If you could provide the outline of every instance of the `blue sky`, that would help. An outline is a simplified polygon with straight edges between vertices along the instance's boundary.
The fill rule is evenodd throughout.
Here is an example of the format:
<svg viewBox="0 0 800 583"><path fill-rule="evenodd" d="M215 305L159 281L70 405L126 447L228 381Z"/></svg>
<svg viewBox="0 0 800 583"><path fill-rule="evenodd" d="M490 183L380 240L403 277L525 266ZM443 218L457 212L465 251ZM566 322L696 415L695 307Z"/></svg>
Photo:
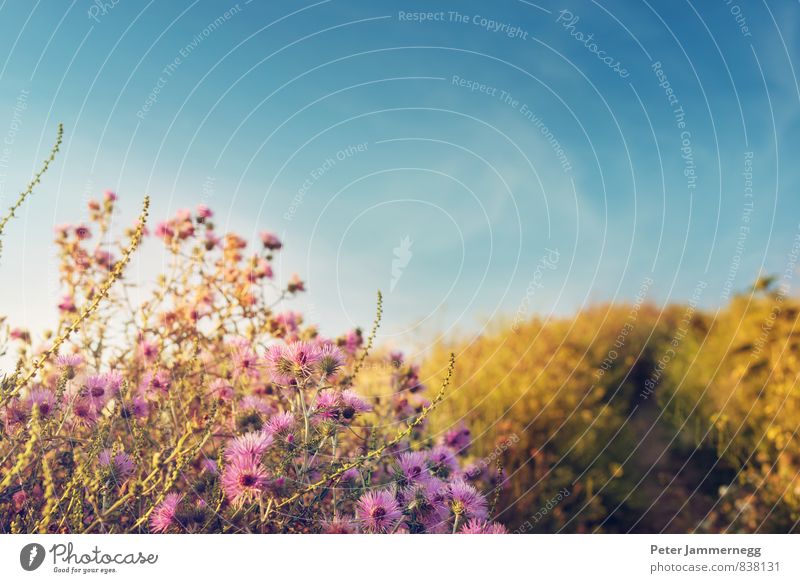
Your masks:
<svg viewBox="0 0 800 583"><path fill-rule="evenodd" d="M597 2L457 1L187 2L0 1L0 139L5 153L0 163L0 203L8 206L47 151L59 120L66 125L65 146L52 171L4 236L3 281L0 309L17 324L39 328L55 316L56 285L52 226L83 219L86 199L110 187L122 196L121 225L131 222L143 193L151 194L155 220L202 201L216 210L220 225L251 237L264 228L280 233L287 244L277 273L284 278L296 270L309 281L309 293L294 305L310 311L328 335L371 320L376 288L386 295L385 341L408 345L429 340L436 331L473 333L492 320L523 313L566 314L592 302L631 300L647 277L654 279L648 298L659 303L689 299L700 280L708 283L700 302L707 307L723 304L726 288L744 289L760 271L782 272L800 223L797 156L800 104L796 67L800 5L796 2ZM147 278L162 265L158 244L150 241L131 277ZM746 196L745 160L752 151L752 197ZM554 250L558 261L542 262Z"/></svg>

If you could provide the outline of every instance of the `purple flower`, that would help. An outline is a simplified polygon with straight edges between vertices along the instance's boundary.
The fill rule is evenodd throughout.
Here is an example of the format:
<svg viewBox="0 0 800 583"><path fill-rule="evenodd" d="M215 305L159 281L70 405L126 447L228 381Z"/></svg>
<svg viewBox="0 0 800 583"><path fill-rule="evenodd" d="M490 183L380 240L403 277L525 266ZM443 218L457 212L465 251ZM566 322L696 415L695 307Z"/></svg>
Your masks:
<svg viewBox="0 0 800 583"><path fill-rule="evenodd" d="M165 533L171 526L176 525L175 515L178 507L184 496L177 493L171 493L166 495L163 501L155 507L150 516L150 521L151 531L158 533Z"/></svg>
<svg viewBox="0 0 800 583"><path fill-rule="evenodd" d="M114 482L120 483L124 481L134 473L135 465L130 457L126 452L121 452L114 455L110 449L105 449L98 454L98 462L102 469L108 471L111 478Z"/></svg>
<svg viewBox="0 0 800 583"><path fill-rule="evenodd" d="M88 398L78 397L73 401L72 408L72 412L74 420L76 424L88 427L92 427L97 423L98 415L97 409L95 406Z"/></svg>
<svg viewBox="0 0 800 583"><path fill-rule="evenodd" d="M117 371L111 371L103 375L106 384L106 388L110 396L115 396L119 395L120 390L123 380L124 380L122 374Z"/></svg>
<svg viewBox="0 0 800 583"><path fill-rule="evenodd" d="M31 409L35 404L39 409L39 413L42 418L46 418L54 411L56 403L55 394L50 389L39 387L31 390L28 395L27 400L27 407Z"/></svg>
<svg viewBox="0 0 800 583"><path fill-rule="evenodd" d="M81 396L87 399L95 408L98 412L102 410L110 398L107 388L107 383L104 375L93 375L86 378L81 392Z"/></svg>
<svg viewBox="0 0 800 583"><path fill-rule="evenodd" d="M463 452L471 445L471 434L469 429L466 426L462 425L460 427L452 428L446 432L443 438L443 444L457 453Z"/></svg>
<svg viewBox="0 0 800 583"><path fill-rule="evenodd" d="M403 518L401 510L393 494L385 489L380 491L367 492L356 502L356 517L365 532L372 533L389 533L398 528Z"/></svg>
<svg viewBox="0 0 800 583"><path fill-rule="evenodd" d="M56 364L63 375L64 374L69 379L75 378L76 371L84 362L83 358L79 355L75 354L67 354L65 355L59 355L56 359Z"/></svg>
<svg viewBox="0 0 800 583"><path fill-rule="evenodd" d="M400 487L403 488L409 487L415 484L428 484L431 480L432 476L428 473L425 454L421 452L408 452L402 454L396 459L397 463L394 473L394 477Z"/></svg>
<svg viewBox="0 0 800 583"><path fill-rule="evenodd" d="M453 454L449 449L443 446L437 446L428 451L428 463L429 467L434 474L440 477L447 477L458 471L459 467L458 463Z"/></svg>
<svg viewBox="0 0 800 583"><path fill-rule="evenodd" d="M475 518L486 519L488 512L487 503L483 496L472 486L460 479L454 481L447 485L444 494L454 515L468 519Z"/></svg>
<svg viewBox="0 0 800 583"><path fill-rule="evenodd" d="M354 413L364 413L372 410L372 407L362 399L358 394L351 390L346 390L341 393L341 398L345 408L345 412L343 414L345 418L349 418L353 415L347 415L346 409L352 409Z"/></svg>

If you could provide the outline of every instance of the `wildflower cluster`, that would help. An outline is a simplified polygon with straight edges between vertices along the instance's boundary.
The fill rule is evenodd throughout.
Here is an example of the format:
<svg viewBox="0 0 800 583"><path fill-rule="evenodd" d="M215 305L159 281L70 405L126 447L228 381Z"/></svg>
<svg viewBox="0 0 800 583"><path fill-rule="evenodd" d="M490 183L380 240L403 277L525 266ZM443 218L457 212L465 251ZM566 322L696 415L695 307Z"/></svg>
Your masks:
<svg viewBox="0 0 800 583"><path fill-rule="evenodd" d="M460 461L469 451L470 432L461 426L433 440L425 431L429 412L441 400L452 373L452 360L441 391L429 399L416 366L406 363L399 352L388 356L392 387L390 398L371 398L358 392L359 370L364 366L374 337L355 329L337 338L326 338L297 311L283 309L284 303L306 289L298 275L279 285L272 264L283 244L277 235L263 232L255 249L235 233L219 233L209 207L181 211L149 232L145 227L146 212L119 240L112 233L118 199L112 191L99 200L89 202L89 222L55 228L63 293L58 303L59 325L38 343L29 331L6 325L6 351L15 348L18 366L0 385L0 532L38 532L497 533L506 529L491 520L492 508L479 489L486 485L476 473L462 470ZM123 276L122 268L145 235L159 240L165 248L166 270L150 288L136 287Z"/></svg>

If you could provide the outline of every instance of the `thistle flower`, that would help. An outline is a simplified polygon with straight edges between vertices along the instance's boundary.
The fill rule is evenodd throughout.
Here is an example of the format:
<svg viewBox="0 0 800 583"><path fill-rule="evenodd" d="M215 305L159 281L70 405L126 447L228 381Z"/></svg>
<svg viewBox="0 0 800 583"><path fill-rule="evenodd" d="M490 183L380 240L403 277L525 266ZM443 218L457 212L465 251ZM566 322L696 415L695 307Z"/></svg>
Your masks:
<svg viewBox="0 0 800 583"><path fill-rule="evenodd" d="M89 228L85 225L78 225L75 229L76 236L79 240L83 240L87 239L91 237L91 232Z"/></svg>
<svg viewBox="0 0 800 583"><path fill-rule="evenodd" d="M316 365L320 362L321 356L320 350L316 345L301 341L288 344L284 356L291 364L294 377L300 379L311 376Z"/></svg>
<svg viewBox="0 0 800 583"><path fill-rule="evenodd" d="M429 468L434 475L445 478L458 471L459 467L458 462L451 451L447 448L443 446L436 446L429 451L427 456Z"/></svg>
<svg viewBox="0 0 800 583"><path fill-rule="evenodd" d="M485 519L488 512L488 506L484 497L472 486L462 480L458 479L447 485L444 494L454 515L467 519L474 518Z"/></svg>
<svg viewBox="0 0 800 583"><path fill-rule="evenodd" d="M29 331L25 329L16 327L9 330L9 338L13 340L19 340L26 343L31 343L31 337Z"/></svg>
<svg viewBox="0 0 800 583"><path fill-rule="evenodd" d="M67 294L63 296L57 307L60 311L69 313L76 312L77 310L74 300L72 295Z"/></svg>
<svg viewBox="0 0 800 583"><path fill-rule="evenodd" d="M487 522L486 520L474 518L468 521L464 527L458 532L462 534L508 534L507 529L501 524L494 522Z"/></svg>
<svg viewBox="0 0 800 583"><path fill-rule="evenodd" d="M408 510L410 520L415 531L420 527L425 533L445 533L451 530L449 524L450 510L442 493L444 486L441 481L431 476L425 480L412 484L408 487L399 491L400 500Z"/></svg>
<svg viewBox="0 0 800 583"><path fill-rule="evenodd" d="M347 332L341 340L340 344L349 355L354 355L363 342L363 338L360 329L355 329Z"/></svg>
<svg viewBox="0 0 800 583"><path fill-rule="evenodd" d="M164 533L171 527L177 525L175 517L178 506L183 499L184 495L176 493L171 493L166 495L163 501L155 507L150 516L150 523L151 531L155 533Z"/></svg>
<svg viewBox="0 0 800 583"><path fill-rule="evenodd" d="M466 426L462 425L460 427L452 428L446 432L443 438L443 444L456 452L463 452L471 445L471 434L469 429Z"/></svg>
<svg viewBox="0 0 800 583"><path fill-rule="evenodd" d="M292 333L296 332L298 330L299 326L303 320L302 314L294 311L287 311L276 315L273 320L275 324L284 328L287 332Z"/></svg>
<svg viewBox="0 0 800 583"><path fill-rule="evenodd" d="M72 412L74 420L76 424L88 427L92 427L97 424L98 416L97 409L92 401L84 397L77 397L72 404Z"/></svg>
<svg viewBox="0 0 800 583"><path fill-rule="evenodd" d="M372 533L388 533L394 531L401 523L403 516L400 508L393 494L386 490L368 492L361 496L356 505L356 517L365 532Z"/></svg>
<svg viewBox="0 0 800 583"><path fill-rule="evenodd" d="M419 484L426 484L430 483L432 477L428 472L426 462L426 455L422 452L407 452L400 455L396 460L396 465L394 469L394 478L402 489Z"/></svg>
<svg viewBox="0 0 800 583"><path fill-rule="evenodd" d="M251 411L259 414L260 415L269 415L274 412L274 408L265 400L254 395L247 395L240 401L239 406L240 410L245 411Z"/></svg>
<svg viewBox="0 0 800 583"><path fill-rule="evenodd" d="M265 358L271 378L275 383L283 385L288 385L294 380L293 365L287 356L285 347L281 345L272 345L265 354Z"/></svg>
<svg viewBox="0 0 800 583"><path fill-rule="evenodd" d="M294 428L295 424L295 418L290 412L284 412L273 415L267 422L265 426L265 431L273 435L279 435L284 434Z"/></svg>
<svg viewBox="0 0 800 583"><path fill-rule="evenodd" d="M65 369L76 369L82 365L84 361L81 355L75 354L66 354L64 355L59 355L56 359L56 364L62 371Z"/></svg>
<svg viewBox="0 0 800 583"><path fill-rule="evenodd" d="M344 357L340 349L332 343L326 343L319 349L319 361L317 365L321 375L326 379L330 379L336 376L336 375L344 364Z"/></svg>
<svg viewBox="0 0 800 583"><path fill-rule="evenodd" d="M121 415L124 417L134 417L138 419L144 419L148 417L149 413L149 406L146 400L139 396L133 397L129 403L125 403L122 407Z"/></svg>
<svg viewBox="0 0 800 583"><path fill-rule="evenodd" d="M372 407L358 395L355 391L348 389L341 392L341 398L344 406L343 415L344 418L349 420L356 414L371 411Z"/></svg>
<svg viewBox="0 0 800 583"><path fill-rule="evenodd" d="M268 475L261 463L249 456L240 456L229 460L225 467L221 479L223 491L233 506L240 506L257 498L266 486Z"/></svg>
<svg viewBox="0 0 800 583"><path fill-rule="evenodd" d="M5 425L10 428L13 427L25 425L30 417L31 411L29 404L20 402L19 399L13 399L3 408L2 413Z"/></svg>
<svg viewBox="0 0 800 583"><path fill-rule="evenodd" d="M215 397L224 401L228 401L234 397L234 389L226 380L219 378L213 381L209 387L211 394L215 396Z"/></svg>
<svg viewBox="0 0 800 583"><path fill-rule="evenodd" d="M123 380L124 380L122 374L117 371L111 371L104 374L103 377L108 395L113 397L119 395L120 390Z"/></svg>
<svg viewBox="0 0 800 583"><path fill-rule="evenodd" d="M168 393L170 386L170 376L168 372L164 370L161 370L155 373L148 372L143 375L142 380L138 389L147 393L159 393L164 394Z"/></svg>
<svg viewBox="0 0 800 583"><path fill-rule="evenodd" d="M259 358L246 339L236 339L230 342L234 367L236 374L241 375L254 376L258 373Z"/></svg>
<svg viewBox="0 0 800 583"><path fill-rule="evenodd" d="M212 217L213 213L211 209L207 205L203 204L198 204L196 208L196 213L199 220L204 220Z"/></svg>
<svg viewBox="0 0 800 583"><path fill-rule="evenodd" d="M266 450L272 445L274 438L272 434L262 431L250 432L235 438L229 441L224 453L225 459L229 462L239 457L249 457L255 460L259 460Z"/></svg>
<svg viewBox="0 0 800 583"><path fill-rule="evenodd" d="M134 473L135 465L128 453L122 452L115 454L109 449L104 449L98 455L98 462L101 468L108 473L110 479L117 483L122 483Z"/></svg>
<svg viewBox="0 0 800 583"><path fill-rule="evenodd" d="M47 418L54 412L56 405L56 397L53 391L49 389L41 387L31 389L29 393L26 402L27 408L32 410L33 406L38 406L39 410L39 414L41 418Z"/></svg>
<svg viewBox="0 0 800 583"><path fill-rule="evenodd" d="M158 349L157 345L151 342L147 341L143 339L139 342L138 346L138 350L139 354L145 362L151 363L154 362L158 355Z"/></svg>
<svg viewBox="0 0 800 583"><path fill-rule="evenodd" d="M352 534L356 532L356 526L352 519L341 517L336 517L329 521L327 520L322 521L321 525L323 534Z"/></svg>
<svg viewBox="0 0 800 583"><path fill-rule="evenodd" d="M272 251L278 250L282 248L282 243L278 237L273 233L264 231L260 233L260 238L265 249Z"/></svg>
<svg viewBox="0 0 800 583"><path fill-rule="evenodd" d="M298 274L294 273L290 278L287 286L287 290L291 293L296 293L301 291L305 291L305 284L302 280Z"/></svg>
<svg viewBox="0 0 800 583"><path fill-rule="evenodd" d="M81 389L80 396L88 400L97 411L101 411L108 401L110 397L107 390L107 385L105 376L101 375L93 375L86 378L83 388Z"/></svg>

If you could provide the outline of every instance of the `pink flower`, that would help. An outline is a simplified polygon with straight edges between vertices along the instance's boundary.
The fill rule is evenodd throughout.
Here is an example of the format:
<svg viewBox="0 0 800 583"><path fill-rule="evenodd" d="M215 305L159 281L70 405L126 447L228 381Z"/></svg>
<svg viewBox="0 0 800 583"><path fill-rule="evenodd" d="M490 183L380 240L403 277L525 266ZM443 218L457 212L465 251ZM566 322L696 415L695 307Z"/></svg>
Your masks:
<svg viewBox="0 0 800 583"><path fill-rule="evenodd" d="M315 367L321 360L321 352L315 344L299 341L288 345L283 355L291 364L293 375L298 380L307 378L311 376Z"/></svg>
<svg viewBox="0 0 800 583"><path fill-rule="evenodd" d="M196 213L199 219L203 219L212 218L213 214L212 210L205 204L198 204L196 208Z"/></svg>
<svg viewBox="0 0 800 583"><path fill-rule="evenodd" d="M230 342L231 346L233 364L237 375L256 376L259 366L259 358L246 339L236 339Z"/></svg>
<svg viewBox="0 0 800 583"><path fill-rule="evenodd" d="M324 520L321 525L323 533L328 534L352 534L356 532L356 526L353 522L352 519L340 517L335 517L332 521Z"/></svg>
<svg viewBox="0 0 800 583"><path fill-rule="evenodd" d="M105 376L101 375L92 375L87 377L81 390L81 397L85 398L95 407L98 412L102 410L110 398L107 388L107 382Z"/></svg>
<svg viewBox="0 0 800 583"><path fill-rule="evenodd" d="M164 240L167 241L174 237L175 233L172 227L169 223L163 221L158 223L154 232L155 236Z"/></svg>
<svg viewBox="0 0 800 583"><path fill-rule="evenodd" d="M117 200L118 198L115 192L114 192L110 190L106 190L103 195L106 202L113 202Z"/></svg>
<svg viewBox="0 0 800 583"><path fill-rule="evenodd" d="M75 233L78 239L83 240L87 239L91 237L91 232L87 225L78 225L75 229Z"/></svg>
<svg viewBox="0 0 800 583"><path fill-rule="evenodd" d="M183 495L176 493L171 493L166 495L163 501L155 507L150 516L150 522L151 530L155 533L163 533L176 524L175 516L178 506L183 499Z"/></svg>
<svg viewBox="0 0 800 583"><path fill-rule="evenodd" d="M334 378L344 364L344 356L339 348L331 343L325 343L319 351L319 362L318 367L322 376L328 379Z"/></svg>
<svg viewBox="0 0 800 583"><path fill-rule="evenodd" d="M14 327L9 331L9 335L10 339L15 340L20 340L24 342L30 343L31 339L30 333L26 330L22 328L18 328Z"/></svg>
<svg viewBox="0 0 800 583"><path fill-rule="evenodd" d="M268 475L261 463L250 456L239 456L229 461L226 465L221 478L223 491L231 503L235 506L240 506L259 497L267 484Z"/></svg>
<svg viewBox="0 0 800 583"><path fill-rule="evenodd" d="M163 394L168 393L171 381L169 373L163 369L154 374L150 372L145 373L140 384L140 390L147 392L157 392Z"/></svg>
<svg viewBox="0 0 800 583"><path fill-rule="evenodd" d="M260 233L260 237L264 247L269 250L272 251L278 250L282 248L282 243L278 237L273 233L267 231Z"/></svg>
<svg viewBox="0 0 800 583"><path fill-rule="evenodd" d="M356 517L365 532L372 533L390 533L400 526L403 516L401 510L393 494L386 490L366 492L356 503Z"/></svg>
<svg viewBox="0 0 800 583"><path fill-rule="evenodd" d="M287 289L290 293L294 293L302 291L305 291L305 284L302 280L298 274L294 273L290 278L288 284Z"/></svg>
<svg viewBox="0 0 800 583"><path fill-rule="evenodd" d="M265 400L253 395L246 395L241 401L239 406L242 411L253 411L261 415L268 415L274 413L274 408Z"/></svg>
<svg viewBox="0 0 800 583"><path fill-rule="evenodd" d="M153 343L146 340L140 340L138 347L138 351L140 355L146 362L151 363L155 360L158 354L158 349L157 345Z"/></svg>
<svg viewBox="0 0 800 583"><path fill-rule="evenodd" d="M258 432L250 432L230 440L225 450L225 459L229 462L239 457L249 457L258 461L261 457L272 444L274 440L273 435L267 432L260 431Z"/></svg>
<svg viewBox="0 0 800 583"><path fill-rule="evenodd" d="M285 434L294 428L296 422L294 416L288 412L283 412L272 416L267 422L265 426L265 431L273 435Z"/></svg>
<svg viewBox="0 0 800 583"><path fill-rule="evenodd" d="M72 295L64 295L59 303L57 307L60 311L69 313L76 312L76 308L73 297Z"/></svg>
<svg viewBox="0 0 800 583"><path fill-rule="evenodd" d="M494 522L487 522L486 520L474 518L468 521L464 527L460 530L460 534L508 534L507 529L501 524Z"/></svg>
<svg viewBox="0 0 800 583"><path fill-rule="evenodd" d="M267 351L265 358L271 378L276 383L284 385L290 384L294 379L294 374L293 365L287 355L286 347L281 345L272 345Z"/></svg>
<svg viewBox="0 0 800 583"><path fill-rule="evenodd" d="M224 401L228 401L233 398L234 390L232 386L227 382L224 379L218 378L210 384L210 392L216 397Z"/></svg>

